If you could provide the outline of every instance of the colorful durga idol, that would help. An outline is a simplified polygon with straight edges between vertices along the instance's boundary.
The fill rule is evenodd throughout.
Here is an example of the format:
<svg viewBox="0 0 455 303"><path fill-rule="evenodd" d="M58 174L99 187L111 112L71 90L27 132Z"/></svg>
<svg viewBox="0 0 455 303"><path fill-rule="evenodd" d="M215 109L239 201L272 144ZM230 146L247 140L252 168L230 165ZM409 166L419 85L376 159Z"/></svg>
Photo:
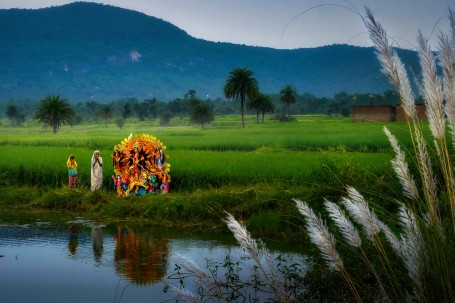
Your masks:
<svg viewBox="0 0 455 303"><path fill-rule="evenodd" d="M112 156L115 176L112 176L115 190L116 189L119 196L125 196L135 194L139 195L165 193L169 192L170 172L170 165L167 161L168 155L165 154L166 146L159 140L155 137L147 134L132 134L114 147L114 152Z"/></svg>

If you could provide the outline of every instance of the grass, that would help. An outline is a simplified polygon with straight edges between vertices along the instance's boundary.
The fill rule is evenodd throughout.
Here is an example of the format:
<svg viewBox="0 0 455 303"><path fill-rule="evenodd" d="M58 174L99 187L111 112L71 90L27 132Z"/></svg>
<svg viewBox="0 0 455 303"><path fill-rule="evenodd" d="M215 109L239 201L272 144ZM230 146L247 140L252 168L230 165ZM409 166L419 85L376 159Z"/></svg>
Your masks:
<svg viewBox="0 0 455 303"><path fill-rule="evenodd" d="M345 182L356 182L361 175L364 188L375 186L387 191L383 186L383 179L391 175L390 167L391 151L384 136L380 134L383 123L352 123L349 119L319 116L297 116L297 122L286 123L270 120L263 124L254 124L254 116L247 116L247 128L232 128L239 121L237 116L218 117L210 128L205 130L189 125L187 119L178 119L169 126L157 128L156 121L127 121L125 129L121 130L110 124L106 127L102 124L83 124L72 127L64 126L54 135L32 121L27 121L22 128L12 127L3 122L0 128L3 134L0 140L0 180L0 199L11 195L5 191L20 186L28 187L30 191L36 192L31 205L35 207L70 210L114 218L128 217L159 222L166 225L172 222L206 225L221 221L215 210L226 209L251 221L249 226L254 231L269 233L291 230L292 217L296 213L288 211L291 197L314 200L322 194L329 197L338 195L343 189ZM131 133L151 133L167 145L168 161L171 165L170 196L131 197L119 199L112 188L111 176L113 172L111 157L113 147ZM89 191L90 181L90 160L94 149L99 149L103 158L104 181L105 187L101 193L94 194ZM70 154L74 154L78 163L78 192L66 191L67 181L66 161ZM401 129L402 125L397 123L386 123L390 128Z"/></svg>
<svg viewBox="0 0 455 303"><path fill-rule="evenodd" d="M366 187L358 168L352 169L345 161L337 171L339 161L330 161L326 166L333 169L346 185L345 192L334 199L322 191L318 202L302 200L296 197L292 199L305 223L306 234L302 242L311 241L321 254L306 272L308 263L295 265L291 271L284 270L279 259L271 259L267 247L252 237L244 225L236 220L229 210L225 210L227 226L251 260L250 267L257 271L245 280L240 280L238 272L222 277L215 275L210 267L204 271L185 258L176 267L183 270L178 272L181 278L191 277L201 285L196 291L185 288L185 284L167 286L176 293L176 299L188 299L195 302L214 298L227 301L234 295L248 293L245 289L264 289L273 302L331 301L354 302L455 302L455 251L453 247L455 240L455 173L453 165L453 157L455 130L455 13L449 9L450 31L448 35L440 32L438 53L431 50L426 39L418 32L418 50L422 73L418 85L425 103L430 132L416 114L415 101L407 71L389 41L389 37L367 7L362 18L375 46L383 71L399 94L406 117L408 140L403 140L400 133L388 125L383 130L394 151L392 165L396 178L383 178L386 185L400 189L392 192L385 191L377 184ZM276 226L273 214L260 210L250 217L250 227L269 225L271 230ZM342 149L352 150L354 144ZM438 71L439 66L443 71L442 76Z"/></svg>

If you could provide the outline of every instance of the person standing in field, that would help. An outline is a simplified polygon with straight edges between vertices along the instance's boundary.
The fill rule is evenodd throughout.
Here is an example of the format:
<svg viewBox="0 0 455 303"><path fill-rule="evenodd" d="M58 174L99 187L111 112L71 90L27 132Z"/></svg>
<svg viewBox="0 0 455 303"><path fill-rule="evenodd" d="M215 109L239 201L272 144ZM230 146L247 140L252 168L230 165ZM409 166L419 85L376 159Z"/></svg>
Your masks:
<svg viewBox="0 0 455 303"><path fill-rule="evenodd" d="M69 188L76 188L77 182L77 163L75 159L74 155L71 154L67 161L68 174L69 178Z"/></svg>
<svg viewBox="0 0 455 303"><path fill-rule="evenodd" d="M93 191L101 189L103 184L103 174L102 163L103 165L102 157L100 157L100 152L97 150L95 150L92 156L91 163L91 191Z"/></svg>

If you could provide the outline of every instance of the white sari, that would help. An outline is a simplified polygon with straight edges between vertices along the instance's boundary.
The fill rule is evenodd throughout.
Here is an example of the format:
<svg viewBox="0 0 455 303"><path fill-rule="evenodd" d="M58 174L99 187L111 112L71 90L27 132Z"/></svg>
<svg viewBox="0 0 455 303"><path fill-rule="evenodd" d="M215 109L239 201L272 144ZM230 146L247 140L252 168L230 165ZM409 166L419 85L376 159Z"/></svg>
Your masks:
<svg viewBox="0 0 455 303"><path fill-rule="evenodd" d="M99 163L95 161L95 154L99 154L99 150L95 150L92 156L91 163L91 191L98 190L102 188L103 184L103 176L102 161L102 157L99 157Z"/></svg>

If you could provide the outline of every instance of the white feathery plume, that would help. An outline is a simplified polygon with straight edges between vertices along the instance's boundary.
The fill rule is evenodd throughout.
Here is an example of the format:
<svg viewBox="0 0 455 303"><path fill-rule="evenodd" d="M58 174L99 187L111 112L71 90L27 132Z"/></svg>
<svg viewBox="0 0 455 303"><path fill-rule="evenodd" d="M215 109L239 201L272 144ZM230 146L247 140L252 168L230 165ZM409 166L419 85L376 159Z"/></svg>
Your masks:
<svg viewBox="0 0 455 303"><path fill-rule="evenodd" d="M244 249L254 258L257 263L260 263L261 254L257 244L245 227L243 225L236 221L232 214L226 212L226 219L224 220L227 225L229 229L233 234L240 246Z"/></svg>
<svg viewBox="0 0 455 303"><path fill-rule="evenodd" d="M398 238L390 229L387 225L383 224L381 227L382 232L383 231L386 238L390 245L398 256L403 259L405 258L405 252L404 252L402 244Z"/></svg>
<svg viewBox="0 0 455 303"><path fill-rule="evenodd" d="M437 187L436 182L431 165L431 160L427 150L426 143L423 137L421 132L415 129L415 136L417 144L419 166L420 168L420 173L428 206L432 222L435 223L437 212L436 206L437 200Z"/></svg>
<svg viewBox="0 0 455 303"><path fill-rule="evenodd" d="M165 281L166 282L162 282L169 288L169 290L175 293L179 299L183 300L190 303L197 303L201 302L201 298L197 295L181 287L178 287L172 284Z"/></svg>
<svg viewBox="0 0 455 303"><path fill-rule="evenodd" d="M241 247L246 250L249 255L254 259L258 267L261 269L265 279L268 281L270 286L274 289L279 301L287 301L287 295L286 291L283 287L283 284L277 274L274 268L273 264L271 264L271 258L267 249L262 245L258 245L256 241L252 238L250 234L244 226L237 221L235 219L232 214L226 212L226 217L225 222L232 233ZM261 261L263 255L269 266L270 273L267 273Z"/></svg>
<svg viewBox="0 0 455 303"><path fill-rule="evenodd" d="M297 199L293 199L296 203L296 205L300 213L305 217L306 221L306 228L309 236L311 240L318 248L326 261L329 268L342 272L344 270L344 266L342 261L338 253L335 248L335 239L333 235L329 232L328 228L325 224L320 216L318 217L309 206L305 203Z"/></svg>
<svg viewBox="0 0 455 303"><path fill-rule="evenodd" d="M205 272L193 261L183 256L179 255L177 256L177 260L176 262L188 271L191 275L192 276L196 278L200 281L205 285L214 285L216 284L212 277L210 276Z"/></svg>
<svg viewBox="0 0 455 303"><path fill-rule="evenodd" d="M358 231L352 223L346 216L338 205L325 199L324 204L329 215L339 228L346 242L350 245L356 247L361 247L361 239Z"/></svg>
<svg viewBox="0 0 455 303"><path fill-rule="evenodd" d="M419 31L418 39L419 49L418 53L422 70L422 94L425 100L427 116L432 134L435 138L440 140L444 138L445 134L445 124L443 108L443 95L441 81L437 75L435 59L432 52L429 47L427 41L423 36L421 32Z"/></svg>
<svg viewBox="0 0 455 303"><path fill-rule="evenodd" d="M398 216L403 227L404 232L402 235L402 244L404 252L404 263L410 277L415 284L417 289L416 293L418 293L418 290L422 289L422 280L421 278L422 274L421 269L423 261L423 239L419 227L418 227L416 218L412 212L407 208L402 205L399 211Z"/></svg>
<svg viewBox="0 0 455 303"><path fill-rule="evenodd" d="M404 65L399 58L397 54L395 54L392 61L396 61L396 63L400 85L400 86L396 88L398 92L401 97L401 101L403 109L407 116L413 120L418 120L417 112L415 104L415 100L411 85Z"/></svg>
<svg viewBox="0 0 455 303"><path fill-rule="evenodd" d="M390 142L393 149L395 153L395 159L391 160L392 166L402 186L405 196L413 200L418 200L419 196L418 190L416 185L414 179L411 174L407 163L405 159L405 154L401 149L396 138L393 136L386 126L383 127L384 131Z"/></svg>
<svg viewBox="0 0 455 303"><path fill-rule="evenodd" d="M452 137L454 137L455 127L455 44L453 48L450 41L446 36L440 35L439 38L440 38L438 58L443 72L443 91L445 102L445 113L450 126L452 131Z"/></svg>
<svg viewBox="0 0 455 303"><path fill-rule="evenodd" d="M348 186L347 189L349 198L343 197L341 201L346 208L353 217L363 228L368 238L368 239L372 240L372 237L380 232L380 225L377 223L381 221L379 221L375 213L370 210L368 205L361 194L356 190L352 187Z"/></svg>
<svg viewBox="0 0 455 303"><path fill-rule="evenodd" d="M386 32L380 24L375 19L370 9L366 8L366 15L365 24L369 32L371 40L375 46L378 57L382 67L382 71L389 79L389 80L398 92L401 97L402 104L405 114L413 120L417 120L417 113L415 105L414 97L405 68L398 56L389 43Z"/></svg>

